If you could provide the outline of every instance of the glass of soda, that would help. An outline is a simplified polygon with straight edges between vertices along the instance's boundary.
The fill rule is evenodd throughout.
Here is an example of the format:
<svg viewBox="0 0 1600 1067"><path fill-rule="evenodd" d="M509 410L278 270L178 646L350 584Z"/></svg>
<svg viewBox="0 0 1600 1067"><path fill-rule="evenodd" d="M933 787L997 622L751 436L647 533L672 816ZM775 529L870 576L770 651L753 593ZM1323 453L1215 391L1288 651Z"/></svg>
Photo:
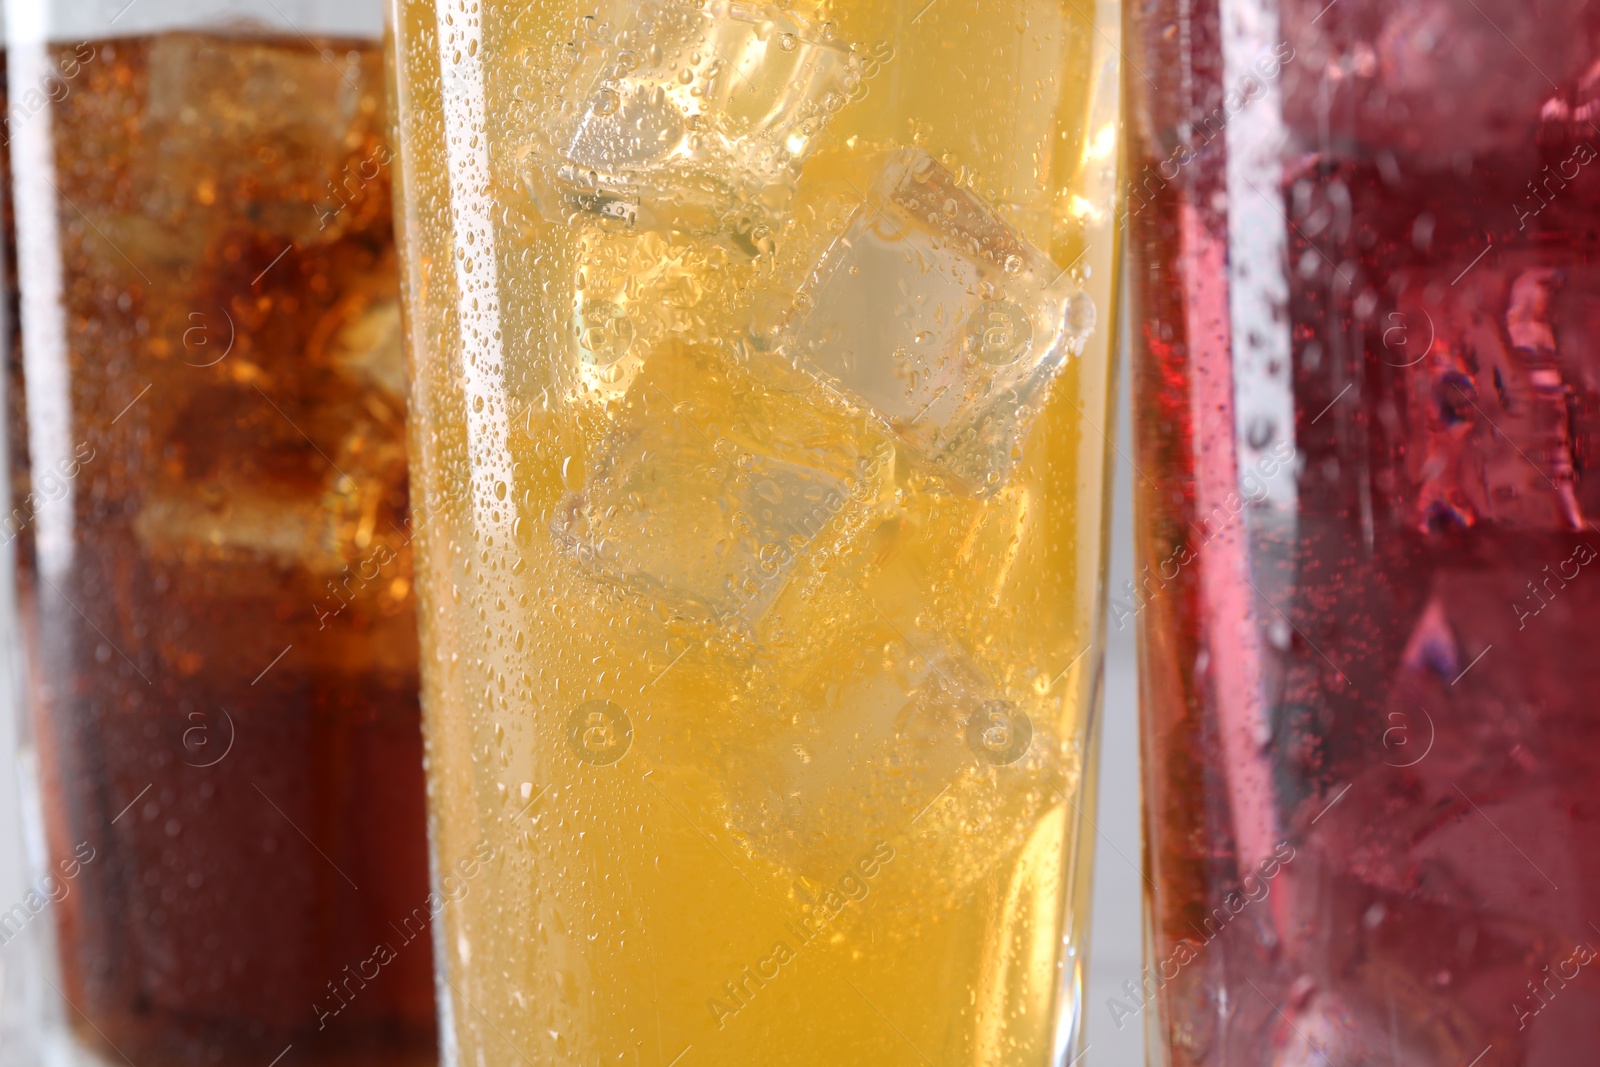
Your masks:
<svg viewBox="0 0 1600 1067"><path fill-rule="evenodd" d="M1176 1065L1471 1064L1545 1067L1589 1062L1600 1031L1600 983L1588 974L1600 943L1600 840L1594 627L1600 623L1600 532L1600 273L1595 206L1600 189L1600 5L1354 0L1160 0L1130 9L1130 63L1156 78L1135 77L1129 191L1141 568L1132 588L1113 592L1113 616L1141 622L1152 941L1143 980L1109 1005L1120 1026L1143 1014L1160 1046L1154 1061Z"/></svg>
<svg viewBox="0 0 1600 1067"><path fill-rule="evenodd" d="M22 328L21 387L10 394L12 499L1 524L17 553L32 766L36 766L48 873L57 964L36 976L69 1047L100 1060L161 1064L424 1063L435 1058L430 917L441 905L429 892L404 439L404 383L378 3L62 2L11 4L8 132L15 177Z"/></svg>
<svg viewBox="0 0 1600 1067"><path fill-rule="evenodd" d="M416 542L434 869L451 880L438 938L446 1056L463 1063L1047 1065L1078 1055L1092 741L1098 697L1120 92L1116 5L1033 0L771 4L715 0L618 0L594 4L403 0L395 5L399 209L412 395L412 483L428 517Z"/></svg>

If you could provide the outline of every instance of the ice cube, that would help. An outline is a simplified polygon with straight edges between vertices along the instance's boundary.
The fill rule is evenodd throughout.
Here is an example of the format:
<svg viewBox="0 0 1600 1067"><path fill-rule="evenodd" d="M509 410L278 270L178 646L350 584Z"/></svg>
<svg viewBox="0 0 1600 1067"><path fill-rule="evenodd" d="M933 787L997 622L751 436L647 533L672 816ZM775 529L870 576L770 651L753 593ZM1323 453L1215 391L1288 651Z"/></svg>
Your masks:
<svg viewBox="0 0 1600 1067"><path fill-rule="evenodd" d="M204 561L267 562L281 566L307 565L314 574L336 574L344 561L325 549L322 526L314 507L315 498L289 492L245 492L189 491L176 488L146 494L134 523L135 532L145 552L157 559L194 565Z"/></svg>
<svg viewBox="0 0 1600 1067"><path fill-rule="evenodd" d="M322 327L331 333L324 355L329 364L344 378L359 390L372 390L385 406L384 421L403 411L406 389L400 304L397 295L392 293L375 296L354 291L324 321Z"/></svg>
<svg viewBox="0 0 1600 1067"><path fill-rule="evenodd" d="M868 501L881 495L886 466L869 458L870 443L844 419L814 409L792 395L766 389L734 368L724 367L710 350L673 339L650 353L628 394L619 422L589 462L584 488L566 497L551 524L555 539L588 570L694 615L749 635L816 548L849 537Z"/></svg>
<svg viewBox="0 0 1600 1067"><path fill-rule="evenodd" d="M1595 391L1576 340L1597 318L1588 295L1600 277L1581 262L1551 266L1552 257L1543 251L1505 251L1498 262L1481 264L1451 287L1441 282L1452 276L1448 268L1402 288L1392 320L1416 326L1429 343L1418 357L1392 361L1405 374L1415 417L1409 423L1408 472L1416 484L1415 524L1424 531L1482 523L1519 529L1578 530L1600 504L1600 490L1582 476L1582 458L1592 446L1593 431L1579 413Z"/></svg>
<svg viewBox="0 0 1600 1067"><path fill-rule="evenodd" d="M757 344L779 351L832 394L846 396L888 426L931 467L975 494L986 495L1001 487L1016 461L1033 417L1068 358L1079 353L1095 321L1095 307L1076 283L926 152L910 148L889 155L809 274L772 334Z"/></svg>
<svg viewBox="0 0 1600 1067"><path fill-rule="evenodd" d="M1443 0L1416 0L1402 4L1327 5L1326 0L1292 0L1280 9L1282 46L1262 57L1257 73L1281 77L1285 118L1297 147L1345 155L1395 152L1405 169L1437 171L1460 165L1464 157L1515 154L1525 149L1547 101L1567 97L1593 58L1590 40L1598 13L1582 9L1583 30L1576 31L1573 21L1542 18L1539 8L1516 0L1475 0L1472 5ZM1231 119L1219 100L1212 113L1198 117L1197 125L1209 142ZM1244 92L1251 83L1243 81L1234 92Z"/></svg>
<svg viewBox="0 0 1600 1067"><path fill-rule="evenodd" d="M167 34L150 44L147 113L132 164L137 187L147 190L130 222L147 215L161 224L147 234L155 243L147 260L143 244L124 245L133 261L168 263L197 251L184 240L218 241L224 229L248 218L256 231L308 248L328 243L388 212L387 178L381 168L391 155L381 142L386 130L381 55L376 49L311 50L298 41L240 41L190 34Z"/></svg>
<svg viewBox="0 0 1600 1067"><path fill-rule="evenodd" d="M731 753L727 779L731 826L750 851L788 877L824 880L885 840L932 877L928 896L959 899L1023 844L1041 816L1061 803L1069 787L1067 755L1034 696L1013 701L970 654L939 636L915 631L905 635L873 616L860 626L839 625L815 644L798 677L779 678L765 704L776 727L770 734Z"/></svg>
<svg viewBox="0 0 1600 1067"><path fill-rule="evenodd" d="M711 227L744 202L781 203L831 115L842 108L861 82L850 48L832 39L827 27L769 5L718 0L618 0L579 47L550 142L524 154L522 172L543 212L565 218L579 212L629 228Z"/></svg>
<svg viewBox="0 0 1600 1067"><path fill-rule="evenodd" d="M398 299L392 275L350 277L347 294L319 318L303 347L286 346L271 360L261 347L251 350L264 367L231 353L206 370L217 377L180 379L188 393L154 429L167 461L143 493L133 531L151 558L197 565L206 562L293 569L319 576L335 575L372 557L380 541L398 554L407 499L403 367Z"/></svg>
<svg viewBox="0 0 1600 1067"><path fill-rule="evenodd" d="M1393 1063L1422 1064L1470 1063L1486 1042L1480 1022L1442 996L1418 986L1411 977L1398 969L1370 962L1357 973L1372 987L1343 990L1317 989L1298 1008L1293 1006L1273 1020L1275 1033L1270 1062L1275 1067L1325 1067L1329 1065Z"/></svg>
<svg viewBox="0 0 1600 1067"><path fill-rule="evenodd" d="M257 439L240 446L247 454L218 462L183 467L195 471L191 477L164 477L144 493L133 528L145 552L155 558L197 565L203 561L296 569L314 575L334 575L370 556L377 542L399 544L406 500L404 443L399 425L383 426L360 412L351 421L343 449L328 449L331 462L314 455L307 459L295 442ZM201 396L224 410L233 406L211 389ZM210 425L212 420L196 419L196 425Z"/></svg>
<svg viewBox="0 0 1600 1067"><path fill-rule="evenodd" d="M586 234L581 244L580 283L574 287L573 317L570 326L576 395L609 399L625 395L642 367L644 355L673 335L692 340L705 340L710 333L705 306L728 296L718 290L725 276L715 249L675 242L655 232L597 233Z"/></svg>

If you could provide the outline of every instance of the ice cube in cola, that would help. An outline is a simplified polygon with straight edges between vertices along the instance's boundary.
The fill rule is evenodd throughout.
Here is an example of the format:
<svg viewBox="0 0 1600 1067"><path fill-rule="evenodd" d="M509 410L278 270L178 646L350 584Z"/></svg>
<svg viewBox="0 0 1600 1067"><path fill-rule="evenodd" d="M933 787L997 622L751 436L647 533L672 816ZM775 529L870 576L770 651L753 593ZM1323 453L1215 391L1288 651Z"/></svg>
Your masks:
<svg viewBox="0 0 1600 1067"><path fill-rule="evenodd" d="M848 46L831 38L831 27L770 5L713 0L618 0L587 27L560 98L548 144L535 145L523 156L523 176L544 214L564 218L582 214L629 228L687 228L718 232L720 219L748 204L769 208L781 206L825 125L859 87L860 72Z"/></svg>
<svg viewBox="0 0 1600 1067"><path fill-rule="evenodd" d="M801 264L805 277L773 333L757 343L778 351L831 394L849 398L897 436L928 466L967 491L986 496L1002 486L1018 458L1032 419L1067 360L1080 351L1096 320L1093 304L1070 275L1008 225L992 207L925 151L910 147L878 157L871 184L848 199L842 231L813 264Z"/></svg>
<svg viewBox="0 0 1600 1067"><path fill-rule="evenodd" d="M400 346L399 309L390 274L351 277L346 293L310 329L302 373L321 380L294 400L281 396L285 375L274 367L243 382L226 377L190 393L166 440L167 462L144 496L132 529L146 555L175 563L200 560L241 565L264 559L328 580L342 573L353 558L395 536L406 496L403 363ZM249 450L218 447L243 429L253 434ZM263 401L259 388L279 393L278 409ZM301 427L324 443L308 453Z"/></svg>
<svg viewBox="0 0 1600 1067"><path fill-rule="evenodd" d="M326 146L340 143L352 127L366 120L360 64L351 65L350 52L307 48L300 52L253 40L224 41L186 33L152 38L142 120L150 143L116 162L148 195L138 200L109 198L112 210L96 224L136 263L181 269L206 254L208 245L216 240L215 215L230 205L256 222L258 228L300 248L326 244L371 223L382 198L370 195L376 161L388 160L387 148L357 160L331 159ZM264 149L248 151L220 151L242 127L257 130ZM96 120L115 126L122 116L101 113ZM271 167L275 181L262 181L262 167Z"/></svg>

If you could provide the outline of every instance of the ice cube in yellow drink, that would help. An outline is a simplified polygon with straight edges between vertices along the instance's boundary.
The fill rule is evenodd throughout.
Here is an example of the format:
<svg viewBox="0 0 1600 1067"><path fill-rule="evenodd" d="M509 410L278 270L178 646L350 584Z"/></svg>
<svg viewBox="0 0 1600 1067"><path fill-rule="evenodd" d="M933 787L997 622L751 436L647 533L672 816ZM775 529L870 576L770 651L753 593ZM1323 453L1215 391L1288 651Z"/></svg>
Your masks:
<svg viewBox="0 0 1600 1067"><path fill-rule="evenodd" d="M395 0L401 211L412 379L413 482L429 518L418 538L433 844L440 887L448 1040L464 1064L1050 1065L1077 1045L1098 662L1113 298L1118 80L1115 6L1019 0L781 7L724 0L522 4Z"/></svg>

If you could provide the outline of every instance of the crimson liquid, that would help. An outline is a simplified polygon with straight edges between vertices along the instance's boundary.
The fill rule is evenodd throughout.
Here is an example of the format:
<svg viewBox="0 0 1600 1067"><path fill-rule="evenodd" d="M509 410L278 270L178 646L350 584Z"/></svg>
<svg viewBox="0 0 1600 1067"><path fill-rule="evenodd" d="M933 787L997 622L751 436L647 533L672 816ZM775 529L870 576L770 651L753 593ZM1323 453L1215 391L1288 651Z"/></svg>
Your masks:
<svg viewBox="0 0 1600 1067"><path fill-rule="evenodd" d="M1134 99L1129 200L1141 572L1133 587L1113 592L1113 618L1142 627L1147 831L1154 894L1149 965L1140 982L1105 1007L1120 1026L1153 1019L1166 1063L1189 1065L1590 1064L1600 1029L1600 656L1600 130L1600 6L1586 3L1152 0L1130 9Z"/></svg>

